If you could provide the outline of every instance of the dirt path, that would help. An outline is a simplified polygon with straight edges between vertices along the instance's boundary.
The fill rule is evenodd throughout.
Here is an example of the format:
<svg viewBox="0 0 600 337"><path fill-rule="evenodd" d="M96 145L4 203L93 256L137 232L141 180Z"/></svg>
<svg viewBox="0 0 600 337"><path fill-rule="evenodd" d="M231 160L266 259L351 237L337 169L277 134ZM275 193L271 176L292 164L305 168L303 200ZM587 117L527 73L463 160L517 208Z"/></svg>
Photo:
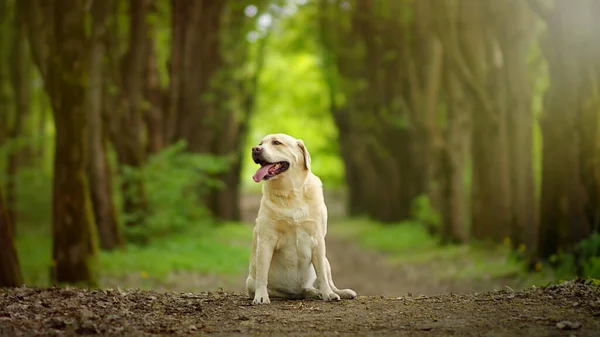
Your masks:
<svg viewBox="0 0 600 337"><path fill-rule="evenodd" d="M40 289L22 288L0 291L0 336L64 336L87 335L126 336L161 335L190 335L211 334L223 336L234 335L277 335L306 336L320 335L437 336L597 336L600 329L600 291L581 282L570 283L522 292L504 291L466 295L443 295L428 297L365 297L337 302L309 301L273 301L270 305L252 306L245 296L232 293L163 293L134 290L123 291L119 290Z"/></svg>

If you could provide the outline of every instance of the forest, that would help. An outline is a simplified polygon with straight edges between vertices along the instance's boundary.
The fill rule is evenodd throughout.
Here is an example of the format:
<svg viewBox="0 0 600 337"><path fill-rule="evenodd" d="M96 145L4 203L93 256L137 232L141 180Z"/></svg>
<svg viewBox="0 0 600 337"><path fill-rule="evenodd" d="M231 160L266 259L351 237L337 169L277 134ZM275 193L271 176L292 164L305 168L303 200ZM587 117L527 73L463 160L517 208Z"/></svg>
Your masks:
<svg viewBox="0 0 600 337"><path fill-rule="evenodd" d="M600 0L0 0L0 335L96 334L119 335L291 332L356 335L378 331L383 335L484 335L489 332L549 336L560 330L577 330L577 336L592 336L600 327L600 71ZM312 156L312 171L322 179L330 218L326 249L335 279L360 293L358 299L335 304L279 301L268 309L249 309L243 290L261 186L250 179L256 168L249 151L266 134L281 132L303 139Z"/></svg>
<svg viewBox="0 0 600 337"><path fill-rule="evenodd" d="M0 0L0 287L67 285L195 290L234 284L247 268L252 228L261 188L250 179L255 168L249 149L268 133L284 132L305 140L313 159L313 172L323 180L335 240L355 241L361 248L399 257L415 250L450 258L438 266L456 265L470 280L493 271L521 280L519 285L581 277L600 278L600 19L600 0L222 0ZM466 259L478 260L470 272L460 262ZM176 284L183 277L195 280L184 285ZM390 288L389 295L403 290Z"/></svg>

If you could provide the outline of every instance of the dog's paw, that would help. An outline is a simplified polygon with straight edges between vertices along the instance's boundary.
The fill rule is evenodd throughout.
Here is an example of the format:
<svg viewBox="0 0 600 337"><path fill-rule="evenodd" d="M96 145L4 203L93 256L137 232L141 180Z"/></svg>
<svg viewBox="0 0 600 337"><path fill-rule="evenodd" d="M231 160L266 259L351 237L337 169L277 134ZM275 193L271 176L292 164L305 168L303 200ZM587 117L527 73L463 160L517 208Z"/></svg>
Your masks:
<svg viewBox="0 0 600 337"><path fill-rule="evenodd" d="M321 293L321 298L325 301L338 301L340 300L340 296L334 292L329 292L331 293Z"/></svg>
<svg viewBox="0 0 600 337"><path fill-rule="evenodd" d="M256 295L252 303L253 305L268 304L270 303L270 300L267 294L267 296L262 296Z"/></svg>
<svg viewBox="0 0 600 337"><path fill-rule="evenodd" d="M303 298L312 300L321 298L321 293L315 288L305 288L303 291Z"/></svg>
<svg viewBox="0 0 600 337"><path fill-rule="evenodd" d="M353 299L357 297L357 293L353 290L351 289L342 289L335 292L343 299Z"/></svg>
<svg viewBox="0 0 600 337"><path fill-rule="evenodd" d="M255 293L254 299L252 303L254 305L265 304L269 304L270 302L268 292L265 288L264 290L257 290Z"/></svg>

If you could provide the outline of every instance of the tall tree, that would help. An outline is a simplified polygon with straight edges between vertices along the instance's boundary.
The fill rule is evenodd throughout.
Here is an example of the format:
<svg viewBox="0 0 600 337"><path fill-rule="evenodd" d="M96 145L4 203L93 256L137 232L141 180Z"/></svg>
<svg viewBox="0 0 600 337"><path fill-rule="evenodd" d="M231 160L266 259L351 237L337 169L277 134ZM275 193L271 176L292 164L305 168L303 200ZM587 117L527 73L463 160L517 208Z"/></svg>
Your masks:
<svg viewBox="0 0 600 337"><path fill-rule="evenodd" d="M28 18L28 35L35 61L44 79L44 85L50 97L56 130L54 164L53 207L53 257L52 280L56 282L81 282L95 284L91 263L96 254L95 229L91 206L86 170L87 160L87 117L86 108L88 63L86 28L87 2L83 0L29 0L24 4Z"/></svg>
<svg viewBox="0 0 600 337"><path fill-rule="evenodd" d="M448 31L439 33L446 55L446 61L451 73L467 96L472 105L471 112L472 173L471 218L472 235L479 239L489 238L500 241L509 236L521 242L525 232L531 240L535 228L532 155L532 138L531 84L527 76L527 58L531 42L531 19L525 7L517 1L506 1L501 3L493 1L460 0L439 2L444 13L437 18Z"/></svg>
<svg viewBox="0 0 600 337"><path fill-rule="evenodd" d="M213 136L212 147L213 153L231 157L229 170L216 177L224 183L224 187L219 189L213 189L208 204L214 215L222 219L233 220L240 220L240 195L242 158L247 155L247 150L242 147L248 133L248 126L254 107L256 94L258 86L258 78L262 70L264 62L266 41L270 30L252 46L246 37L249 31L254 28L255 20L246 16L244 11L248 5L257 6L258 11L262 10L265 1L249 1L230 1L225 8L221 20L222 33L219 51L223 58L223 64L216 75L215 80L222 99L216 102L218 111L218 124L222 128Z"/></svg>
<svg viewBox="0 0 600 337"><path fill-rule="evenodd" d="M149 155L158 152L168 144L167 140L165 123L166 119L166 101L167 93L166 88L162 87L160 82L158 65L157 44L153 39L156 35L159 18L167 21L159 3L155 0L149 4L148 16L156 18L152 20L149 19L148 34L146 34L147 41L146 44L148 48L144 71L143 88L144 98L147 103L147 109L144 110L144 120L147 130L147 138L146 151Z"/></svg>
<svg viewBox="0 0 600 337"><path fill-rule="evenodd" d="M12 64L11 71L11 85L16 109L15 109L12 125L9 131L9 138L15 140L23 136L24 124L29 114L30 90L30 62L28 54L25 25L23 18L22 8L23 4L19 2L14 3L13 24L13 28L10 63ZM17 217L16 208L16 203L17 187L16 182L19 165L23 164L25 151L18 149L13 149L10 154L8 160L7 206L14 225ZM13 228L14 234L17 228Z"/></svg>
<svg viewBox="0 0 600 337"><path fill-rule="evenodd" d="M325 70L330 89L331 110L339 130L341 151L346 171L346 180L349 187L349 208L352 215L365 214L382 221L395 221L410 217L412 200L423 193L436 199L432 183L437 176L441 136L436 120L440 91L442 68L440 46L428 21L427 11L432 10L423 2L354 0L356 1L320 1L320 20L321 40L324 48ZM381 70L372 71L375 63ZM417 13L414 17L409 13Z"/></svg>
<svg viewBox="0 0 600 337"><path fill-rule="evenodd" d="M469 194L464 182L465 173L470 151L470 118L472 105L466 94L461 82L457 79L455 74L450 71L449 67L445 67L444 85L445 99L447 103L447 121L444 131L444 142L440 155L440 183L441 187L440 196L440 203L441 223L440 234L443 243L454 243L465 242L469 237L467 228L468 220L468 213L467 202ZM450 29L444 28L441 33L449 33Z"/></svg>
<svg viewBox="0 0 600 337"><path fill-rule="evenodd" d="M10 117L12 109L11 94L9 88L9 63L10 37L12 33L12 26L10 20L10 14L7 0L0 0L0 146L4 146L7 139L9 129Z"/></svg>
<svg viewBox="0 0 600 337"><path fill-rule="evenodd" d="M144 118L144 101L143 82L147 59L149 26L147 16L150 6L150 0L129 0L126 4L127 13L126 17L129 21L128 30L124 32L119 30L121 7L115 5L107 44L107 50L111 65L110 72L114 74L112 84L119 88L118 92L113 94L110 90L106 101L111 140L115 148L121 170L125 167L140 168L144 162L146 156L143 136L145 131ZM133 176L122 180L121 189L123 196L123 212L127 214L126 225L139 225L143 224L148 213L147 197L143 180L138 177ZM126 34L126 38L121 39L121 33Z"/></svg>
<svg viewBox="0 0 600 337"><path fill-rule="evenodd" d="M509 220L511 241L514 247L523 244L533 252L537 241L537 218L534 191L533 148L533 137L534 115L532 111L532 81L530 77L528 58L537 32L534 17L525 2L518 0L510 0L502 2L490 1L488 13L493 32L496 38L503 62L498 75L502 95L498 103L499 107L505 110L510 183L511 212Z"/></svg>
<svg viewBox="0 0 600 337"><path fill-rule="evenodd" d="M3 199L1 188L0 191L0 242L3 242L0 246L0 287L17 287L23 285L23 278L21 272L17 253L14 245L13 236L11 228L13 227L11 223L12 219L10 217Z"/></svg>
<svg viewBox="0 0 600 337"><path fill-rule="evenodd" d="M88 166L90 189L92 202L101 248L105 250L111 250L124 244L124 240L120 229L111 191L112 187L111 173L107 157L105 124L102 118L104 80L105 42L108 16L115 5L114 1L108 0L104 1L93 1L91 8L92 24L90 43L89 84L89 93L86 107L89 121L88 136L89 155L88 160Z"/></svg>
<svg viewBox="0 0 600 337"><path fill-rule="evenodd" d="M542 49L548 63L550 79L550 85L545 95L544 108L541 124L543 136L542 189L540 212L541 211L538 253L541 258L547 258L559 251L573 252L575 244L590 235L593 230L597 231L600 217L600 145L600 105L598 83L600 79L600 37L597 33L600 26L595 14L600 13L600 3L593 0L582 0L570 2L555 1L552 8L546 8L542 2L530 0L529 5L545 21L547 29L542 44Z"/></svg>
<svg viewBox="0 0 600 337"><path fill-rule="evenodd" d="M258 51L257 64L253 67L247 67L250 53L250 45L246 38L246 34L254 20L243 15L245 6L253 3L244 1L214 1L202 0L191 2L183 0L174 0L172 4L172 40L173 45L170 63L170 86L168 96L168 113L166 119L167 131L172 141L182 139L187 142L188 151L198 153L210 153L231 158L231 166L228 172L217 177L224 182L225 187L221 189L211 190L205 201L214 215L222 219L236 220L240 218L239 205L239 179L241 167L241 141L245 139L246 125L253 107L253 99L262 57ZM252 68L252 71L241 71L244 67Z"/></svg>

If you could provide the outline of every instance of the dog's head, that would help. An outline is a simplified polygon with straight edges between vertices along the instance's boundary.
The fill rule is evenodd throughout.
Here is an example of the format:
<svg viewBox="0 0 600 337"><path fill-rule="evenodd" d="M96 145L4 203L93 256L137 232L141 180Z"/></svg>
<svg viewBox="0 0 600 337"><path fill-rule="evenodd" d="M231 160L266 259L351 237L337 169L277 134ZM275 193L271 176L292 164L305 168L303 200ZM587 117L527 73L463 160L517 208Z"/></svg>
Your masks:
<svg viewBox="0 0 600 337"><path fill-rule="evenodd" d="M271 134L264 137L258 146L252 147L252 157L255 163L261 166L257 171L253 177L255 183L264 180L278 179L289 174L296 176L302 172L310 171L311 165L311 160L309 152L301 139L296 139L286 134Z"/></svg>

